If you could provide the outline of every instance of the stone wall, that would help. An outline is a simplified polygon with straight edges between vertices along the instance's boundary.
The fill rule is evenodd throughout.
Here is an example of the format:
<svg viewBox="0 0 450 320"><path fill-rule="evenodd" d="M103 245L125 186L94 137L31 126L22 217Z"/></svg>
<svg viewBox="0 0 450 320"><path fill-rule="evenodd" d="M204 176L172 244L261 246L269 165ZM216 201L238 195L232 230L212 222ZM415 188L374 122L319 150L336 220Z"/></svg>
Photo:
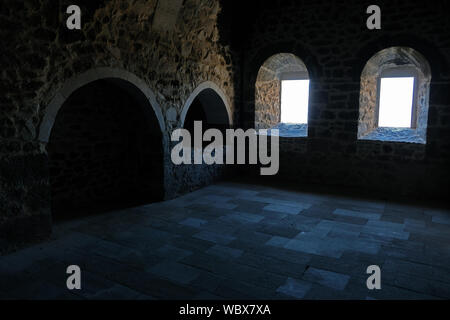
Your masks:
<svg viewBox="0 0 450 320"><path fill-rule="evenodd" d="M255 91L256 89L255 98L255 129L265 129L272 128L280 122L281 114L280 104L281 104L280 98L281 84L279 79L275 78L274 80L264 81L258 81L255 85Z"/></svg>
<svg viewBox="0 0 450 320"><path fill-rule="evenodd" d="M307 185L313 184L352 187L392 197L405 195L428 199L433 198L446 199L450 185L450 100L449 96L450 78L450 36L449 3L444 1L433 1L433 5L425 1L377 1L382 11L382 29L370 31L366 26L366 9L371 4L354 0L337 3L333 1L250 1L248 11L241 14L249 19L242 24L250 31L240 38L245 56L243 71L243 107L241 116L246 127L258 127L254 120L259 102L255 97L255 86L260 68L268 58L278 53L292 53L299 57L305 64L310 74L309 138L280 138L280 172L274 179L290 180L298 184ZM381 50L395 46L411 47L424 56L431 66L431 81L427 138L427 145L384 141L358 141L358 127L361 74L368 60Z"/></svg>
<svg viewBox="0 0 450 320"><path fill-rule="evenodd" d="M120 78L126 80L131 77L155 98L152 106L160 111L160 121L163 125L165 198L175 197L181 184L190 183L190 179L183 181L184 175L177 175L169 157L169 138L173 129L180 126L180 116L185 102L197 86L206 81L212 81L229 98L232 116L235 111L234 102L233 59L229 49L221 42L217 20L220 13L220 3L216 0L186 0L172 21L177 21L165 30L164 23L153 26L157 8L157 0L146 0L76 1L82 11L82 31L69 31L66 27L66 9L72 2L65 0L22 1L6 0L2 2L0 16L0 36L2 43L0 82L0 125L0 238L24 240L48 235L51 222L47 142L38 140L44 119L52 121L53 116L48 116L50 102L62 104L66 98L64 90L72 85L76 86L90 70L106 67Z"/></svg>

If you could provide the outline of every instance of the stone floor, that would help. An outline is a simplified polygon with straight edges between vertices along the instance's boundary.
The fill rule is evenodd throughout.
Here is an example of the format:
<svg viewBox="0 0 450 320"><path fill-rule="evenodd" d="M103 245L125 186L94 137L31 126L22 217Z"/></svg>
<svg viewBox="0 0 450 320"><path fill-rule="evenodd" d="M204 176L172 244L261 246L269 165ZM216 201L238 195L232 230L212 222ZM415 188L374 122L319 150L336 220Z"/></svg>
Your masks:
<svg viewBox="0 0 450 320"><path fill-rule="evenodd" d="M446 299L450 298L450 212L390 203L359 200L329 195L292 192L260 186L229 183L220 183L171 201L101 215L57 225L50 241L0 258L0 298L7 299L23 298L28 299ZM79 265L82 271L82 289L76 292L66 289L66 268L70 265ZM381 266L382 290L372 292L366 288L367 268L371 265Z"/></svg>

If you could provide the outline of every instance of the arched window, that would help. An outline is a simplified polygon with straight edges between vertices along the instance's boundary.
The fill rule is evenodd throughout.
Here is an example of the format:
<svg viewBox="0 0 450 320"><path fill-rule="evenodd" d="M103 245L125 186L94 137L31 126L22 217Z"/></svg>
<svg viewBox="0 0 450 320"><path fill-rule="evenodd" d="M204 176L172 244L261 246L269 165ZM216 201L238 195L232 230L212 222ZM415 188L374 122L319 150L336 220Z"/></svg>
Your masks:
<svg viewBox="0 0 450 320"><path fill-rule="evenodd" d="M399 47L392 47L379 52L368 61L362 73L361 80L359 127L358 128L358 138L364 140L375 140L399 142L420 143L425 144L428 115L428 108L431 73L429 64L421 54L411 48Z"/></svg>
<svg viewBox="0 0 450 320"><path fill-rule="evenodd" d="M273 56L268 59L259 70L256 83L255 94L255 129L264 129L275 128L280 129L280 135L299 136L307 136L308 115L309 103L309 85L310 83L308 70L302 60L293 54L285 53L281 53Z"/></svg>

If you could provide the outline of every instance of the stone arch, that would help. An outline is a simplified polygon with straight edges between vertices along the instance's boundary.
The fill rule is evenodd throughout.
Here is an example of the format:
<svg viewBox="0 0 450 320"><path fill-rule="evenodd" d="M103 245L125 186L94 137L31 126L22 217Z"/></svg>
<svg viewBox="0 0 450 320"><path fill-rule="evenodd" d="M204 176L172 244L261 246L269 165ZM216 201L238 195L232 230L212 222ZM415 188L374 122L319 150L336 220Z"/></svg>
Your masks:
<svg viewBox="0 0 450 320"><path fill-rule="evenodd" d="M281 83L282 77L286 75L293 77L298 76L307 79L311 78L308 69L303 61L298 57L291 53L278 53L268 58L259 69L255 84L255 129L266 129L274 127L280 123L281 113L280 103Z"/></svg>
<svg viewBox="0 0 450 320"><path fill-rule="evenodd" d="M378 52L368 60L361 74L361 80L359 111L358 139L381 140L401 142L426 143L426 136L428 121L428 111L429 105L430 85L432 76L431 72L431 68L426 58L420 52L408 47L399 47L397 46L384 49ZM414 115L412 128L407 130L392 130L388 128L378 128L378 115L379 81L385 71L398 69L408 69L413 70L416 75L416 81L413 108Z"/></svg>
<svg viewBox="0 0 450 320"><path fill-rule="evenodd" d="M95 81L103 79L120 79L132 85L142 93L146 97L156 116L162 133L165 133L165 124L163 114L154 94L144 81L126 70L106 67L92 69L72 78L65 83L52 99L46 108L39 130L38 140L44 143L48 143L55 120L58 112L70 95L83 86Z"/></svg>
<svg viewBox="0 0 450 320"><path fill-rule="evenodd" d="M164 161L166 144L164 131L165 127L159 108L151 104L156 102L153 95L143 82L133 75L124 71L115 72L111 69L97 69L75 78L63 86L47 109L39 138L47 149L49 169L49 177L52 193L51 205L54 218L71 218L79 215L119 209L159 201L164 198Z"/></svg>
<svg viewBox="0 0 450 320"><path fill-rule="evenodd" d="M210 81L202 83L194 90L185 103L182 110L180 122L180 126L184 128L185 124L186 118L191 107L196 100L205 106L216 105L219 100L222 105L217 108L205 107L206 118L213 123L231 126L233 125L233 119L229 101L227 97L221 89L214 83ZM226 123L224 123L224 119L227 119Z"/></svg>
<svg viewBox="0 0 450 320"><path fill-rule="evenodd" d="M352 77L354 80L359 82L361 74L367 63L373 56L387 48L397 47L410 48L418 52L425 57L427 61L431 61L434 62L430 66L434 81L438 81L442 79L442 75L449 73L449 66L446 60L442 55L441 51L431 42L428 39L409 34L401 34L394 36L384 36L375 38L360 48L355 55L354 67L352 69Z"/></svg>

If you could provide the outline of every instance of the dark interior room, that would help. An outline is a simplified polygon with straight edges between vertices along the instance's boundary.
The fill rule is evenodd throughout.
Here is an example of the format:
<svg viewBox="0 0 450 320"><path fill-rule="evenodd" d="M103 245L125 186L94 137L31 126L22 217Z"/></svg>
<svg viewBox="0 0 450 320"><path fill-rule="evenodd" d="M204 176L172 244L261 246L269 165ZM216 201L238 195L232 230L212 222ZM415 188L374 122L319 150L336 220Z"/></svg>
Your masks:
<svg viewBox="0 0 450 320"><path fill-rule="evenodd" d="M450 300L450 2L442 0L378 0L374 2L355 0L73 0L1 0L0 15L0 300L245 300L250 301L309 300Z"/></svg>

